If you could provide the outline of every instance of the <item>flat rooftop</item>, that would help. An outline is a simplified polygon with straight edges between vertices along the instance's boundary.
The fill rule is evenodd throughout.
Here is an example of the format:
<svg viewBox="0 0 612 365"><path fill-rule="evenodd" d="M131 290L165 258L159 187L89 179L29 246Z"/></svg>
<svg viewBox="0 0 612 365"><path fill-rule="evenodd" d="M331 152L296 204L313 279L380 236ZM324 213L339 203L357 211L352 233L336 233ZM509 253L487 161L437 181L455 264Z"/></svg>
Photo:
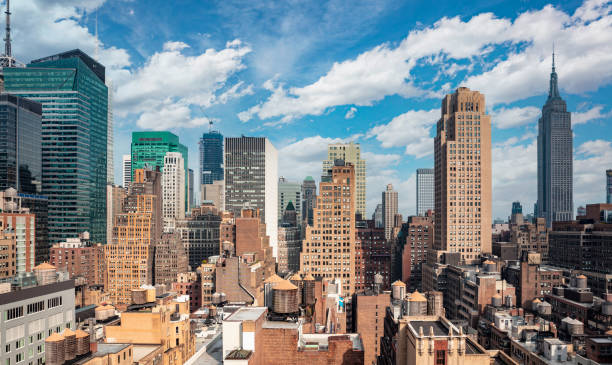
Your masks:
<svg viewBox="0 0 612 365"><path fill-rule="evenodd" d="M225 321L254 321L261 317L267 310L267 307L242 307L227 318Z"/></svg>
<svg viewBox="0 0 612 365"><path fill-rule="evenodd" d="M133 348L133 362L135 363L139 361L147 356L156 350L161 346L159 345L135 345Z"/></svg>
<svg viewBox="0 0 612 365"><path fill-rule="evenodd" d="M278 329L296 329L296 330L300 327L299 323L295 322L281 321L265 321L262 326L263 328Z"/></svg>
<svg viewBox="0 0 612 365"><path fill-rule="evenodd" d="M329 346L329 337L348 337L349 340L351 340L353 350L363 351L363 347L360 335L358 334L302 334L300 337L298 347L303 348L307 345L315 344L319 346L319 350L327 350Z"/></svg>
<svg viewBox="0 0 612 365"><path fill-rule="evenodd" d="M417 334L419 333L419 328L422 327L423 329L423 334L428 337L430 333L430 328L434 327L433 328L434 332L434 336L443 336L445 337L449 335L449 329L442 321L438 320L432 321L434 320L416 320L412 321L409 321L409 323ZM458 332L453 328L453 334L458 334Z"/></svg>
<svg viewBox="0 0 612 365"><path fill-rule="evenodd" d="M97 351L92 355L97 356L102 356L110 354L114 354L119 352L130 346L130 344L115 344L99 343L97 346Z"/></svg>

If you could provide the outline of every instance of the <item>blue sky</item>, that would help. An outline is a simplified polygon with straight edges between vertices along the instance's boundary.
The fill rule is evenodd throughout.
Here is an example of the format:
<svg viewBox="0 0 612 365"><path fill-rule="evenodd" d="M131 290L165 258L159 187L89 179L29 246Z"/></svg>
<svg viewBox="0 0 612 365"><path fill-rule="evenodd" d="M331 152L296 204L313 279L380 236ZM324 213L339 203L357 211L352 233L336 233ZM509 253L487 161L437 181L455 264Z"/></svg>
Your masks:
<svg viewBox="0 0 612 365"><path fill-rule="evenodd" d="M531 212L536 196L536 146L537 120L547 92L553 41L557 54L557 68L562 95L573 113L575 164L575 206L604 200L604 170L612 167L612 2L602 1L475 1L469 2L437 1L435 7L425 1L236 1L23 0L13 3L13 52L22 62L77 47L94 55L96 17L100 42L98 57L105 64L114 89L116 182L121 181L120 156L128 152L132 130L172 130L189 149L190 166L197 172L197 140L206 129L209 116L225 136L252 135L268 137L279 150L279 175L300 181L307 175L319 176L327 143L353 140L360 143L368 163L367 210L371 214L386 184L392 182L400 194L400 212L405 215L415 214L415 168L433 166L433 126L439 117L440 97L461 85L484 92L493 124L493 217L508 216L512 200L522 201L525 212Z"/></svg>

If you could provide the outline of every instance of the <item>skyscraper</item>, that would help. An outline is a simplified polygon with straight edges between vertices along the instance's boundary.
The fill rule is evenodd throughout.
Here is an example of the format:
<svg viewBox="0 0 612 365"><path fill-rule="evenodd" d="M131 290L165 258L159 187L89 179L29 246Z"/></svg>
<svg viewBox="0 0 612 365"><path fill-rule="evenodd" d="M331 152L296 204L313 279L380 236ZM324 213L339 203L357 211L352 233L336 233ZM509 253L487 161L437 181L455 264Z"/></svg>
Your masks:
<svg viewBox="0 0 612 365"><path fill-rule="evenodd" d="M18 96L7 94L0 94L0 190L4 190L10 187L15 188L19 193L40 194L41 190L42 168L42 141L41 137L42 129L42 107L40 103Z"/></svg>
<svg viewBox="0 0 612 365"><path fill-rule="evenodd" d="M419 168L417 171L416 203L417 215L421 216L425 216L428 210L434 210L435 203L434 174L434 168Z"/></svg>
<svg viewBox="0 0 612 365"><path fill-rule="evenodd" d="M140 286L153 284L153 273L154 245L161 236L162 207L160 203L161 199L161 182L162 178L159 171L139 169L134 172L133 180L121 214L116 215L113 230L113 241L104 246L105 259L108 276L108 284L107 289L112 303L131 303L131 290Z"/></svg>
<svg viewBox="0 0 612 365"><path fill-rule="evenodd" d="M606 170L606 203L608 204L612 204L612 169L608 169L610 170Z"/></svg>
<svg viewBox="0 0 612 365"><path fill-rule="evenodd" d="M188 169L188 188L189 186L188 193L188 204L187 204L189 208L195 206L195 199L194 190L195 192L194 185L194 172L192 169Z"/></svg>
<svg viewBox="0 0 612 365"><path fill-rule="evenodd" d="M224 180L223 159L223 136L217 131L211 131L203 134L199 142L200 168L200 184L211 184L215 181Z"/></svg>
<svg viewBox="0 0 612 365"><path fill-rule="evenodd" d="M550 77L549 94L546 102L542 109L542 114L538 124L538 189L537 216L545 218L549 228L554 221L567 221L573 219L573 133L571 127L571 113L567 111L566 102L560 97L553 53L552 70Z"/></svg>
<svg viewBox="0 0 612 365"><path fill-rule="evenodd" d="M341 281L342 295L352 295L355 290L356 271L355 266L356 235L355 220L355 196L356 186L354 166L341 160L337 160L329 173L324 175L324 179L320 183L319 193L314 211L314 224L307 227L300 257L300 267L302 272L327 279L331 281L335 279Z"/></svg>
<svg viewBox="0 0 612 365"><path fill-rule="evenodd" d="M376 207L372 216L372 219L375 223L375 228L383 228L384 226L384 217L383 204L379 202Z"/></svg>
<svg viewBox="0 0 612 365"><path fill-rule="evenodd" d="M398 192L393 190L392 184L388 184L385 191L382 193L383 215L383 223L385 235L385 239L390 240L392 235L392 231L394 226L394 220L395 216L398 212Z"/></svg>
<svg viewBox="0 0 612 365"><path fill-rule="evenodd" d="M297 225L301 227L302 221L302 185L297 182L293 182L288 180L281 176L278 181L278 214L279 212L278 220L282 222L285 210L289 202L292 202L292 204L297 216Z"/></svg>
<svg viewBox="0 0 612 365"><path fill-rule="evenodd" d="M302 211L302 215L305 225L313 225L313 209L316 203L316 194L317 190L316 183L312 177L313 176L307 176L304 180L302 184L302 196L303 200Z"/></svg>
<svg viewBox="0 0 612 365"><path fill-rule="evenodd" d="M114 184L114 123L113 100L113 92L112 83L110 79L106 79L106 83L108 90L108 98L107 121L107 184Z"/></svg>
<svg viewBox="0 0 612 365"><path fill-rule="evenodd" d="M188 152L187 147L180 143L178 136L170 132L164 131L149 131L147 132L132 132L131 157L131 164L132 178L135 170L147 167L154 170L158 167L163 173L164 161L167 152L180 152L184 161L185 176L188 174ZM185 186L184 191L185 197L184 201L185 205L185 209L187 209L188 180L185 177L184 182Z"/></svg>
<svg viewBox="0 0 612 365"><path fill-rule="evenodd" d="M267 138L261 137L242 137L225 138L225 210L233 212L235 216L240 216L242 208L247 207L260 210L260 216L266 225L266 233L270 239L270 245L273 249L273 257L277 256L278 199L278 162L277 151Z"/></svg>
<svg viewBox="0 0 612 365"><path fill-rule="evenodd" d="M434 141L435 179L435 224L434 249L461 253L462 260L467 263L476 262L480 253L491 253L491 117L485 113L485 95L461 86L452 94L447 95L442 102L441 117L437 124L437 134Z"/></svg>
<svg viewBox="0 0 612 365"><path fill-rule="evenodd" d="M51 243L58 243L77 236L80 232L89 231L93 242L106 242L107 135L108 131L108 90L105 84L105 68L80 50L73 50L33 61L24 68L7 68L3 69L5 89L14 94L38 101L42 104L42 194L49 197L49 238Z"/></svg>
<svg viewBox="0 0 612 365"><path fill-rule="evenodd" d="M131 181L131 155L127 154L129 155L123 155L122 158L122 169L123 173L122 180L122 185L124 188L128 188Z"/></svg>
<svg viewBox="0 0 612 365"><path fill-rule="evenodd" d="M511 212L512 215L518 214L522 214L522 206L520 202L518 201L516 201L512 203L512 207Z"/></svg>
<svg viewBox="0 0 612 365"><path fill-rule="evenodd" d="M356 182L356 213L358 213L365 217L366 209L366 161L361 158L360 144L351 142L347 144L332 144L328 145L328 159L323 161L323 173L324 175L330 171L337 159L343 160L354 165Z"/></svg>
<svg viewBox="0 0 612 365"><path fill-rule="evenodd" d="M164 166L162 176L163 214L164 226L164 230L171 233L174 229L176 219L183 219L185 216L185 176L184 161L180 152L167 152L164 161Z"/></svg>

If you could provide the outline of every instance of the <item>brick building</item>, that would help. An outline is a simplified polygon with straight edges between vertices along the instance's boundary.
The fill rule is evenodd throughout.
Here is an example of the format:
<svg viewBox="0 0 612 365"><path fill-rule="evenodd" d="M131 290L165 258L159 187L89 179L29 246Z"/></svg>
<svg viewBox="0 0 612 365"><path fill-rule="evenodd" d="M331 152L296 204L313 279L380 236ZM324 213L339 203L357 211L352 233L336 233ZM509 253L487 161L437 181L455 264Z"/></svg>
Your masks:
<svg viewBox="0 0 612 365"><path fill-rule="evenodd" d="M596 295L602 295L612 291L612 278L610 269L612 265L612 204L589 204L586 208L586 216L581 217L579 221L555 222L549 236L550 245L549 254L549 261L553 265L578 271L588 277L588 284L593 290Z"/></svg>
<svg viewBox="0 0 612 365"><path fill-rule="evenodd" d="M394 265L395 273L393 277L408 284L410 290L418 289L422 291L422 264L427 260L427 250L432 248L434 231L434 217L432 211L427 211L424 216L415 216L409 217L407 223L403 224L402 228L397 237L398 242L395 253L397 259Z"/></svg>
<svg viewBox="0 0 612 365"><path fill-rule="evenodd" d="M50 263L58 269L67 271L72 279L79 277L84 278L87 286L106 286L106 265L104 257L104 246L100 244L93 244L84 239L87 235L82 235L78 238L69 238L65 241L58 244L53 245L50 250Z"/></svg>
<svg viewBox="0 0 612 365"><path fill-rule="evenodd" d="M15 233L10 229L4 229L4 224L0 220L0 279L7 279L12 277L16 275L16 262L15 258L16 244Z"/></svg>
<svg viewBox="0 0 612 365"><path fill-rule="evenodd" d="M504 269L504 278L511 284L516 287L517 299L517 305L527 309L532 308L532 301L537 298L542 298L547 294L552 292L553 287L560 286L563 282L563 273L561 269L541 264L540 254L533 252L523 252L519 266L512 265L508 266Z"/></svg>
<svg viewBox="0 0 612 365"><path fill-rule="evenodd" d="M173 233L164 233L160 239L156 240L154 247L154 283L157 284L169 285L176 280L178 274L188 272L188 259L186 251L180 236L177 231Z"/></svg>
<svg viewBox="0 0 612 365"><path fill-rule="evenodd" d="M390 305L390 295L388 292L382 293L378 293L366 291L365 293L360 293L353 296L353 304L354 328L352 332L359 333L362 338L364 353L364 364L370 364L375 363L378 355L380 355L380 340L384 334L384 320L386 311L386 307Z"/></svg>
<svg viewBox="0 0 612 365"><path fill-rule="evenodd" d="M516 256L521 257L523 251L540 253L541 259L544 263L548 261L548 255L549 247L548 236L549 230L545 218L536 218L533 223L524 220L522 213L516 213L511 216L511 221L509 226L510 230L510 243L516 248L517 252Z"/></svg>
<svg viewBox="0 0 612 365"><path fill-rule="evenodd" d="M136 169L130 186L130 190L125 200L124 213L116 215L113 230L113 242L104 246L104 251L108 277L108 283L107 290L113 303L131 303L131 290L140 286L153 284L153 277L154 245L157 239L161 238L162 230L161 179L160 172L143 169Z"/></svg>
<svg viewBox="0 0 612 365"><path fill-rule="evenodd" d="M300 364L325 365L364 364L364 352L359 334L310 334L303 331L299 322L273 321L266 320L267 308L263 307L243 307L223 321L223 356L224 364L275 365L296 365Z"/></svg>
<svg viewBox="0 0 612 365"><path fill-rule="evenodd" d="M193 271L211 256L219 254L220 230L221 219L215 206L210 204L203 204L199 207L191 209L191 216L181 219L175 221L175 230L179 233L187 251L189 260L189 265Z"/></svg>
<svg viewBox="0 0 612 365"><path fill-rule="evenodd" d="M435 232L433 249L460 253L462 262L473 263L478 262L481 253L491 253L491 116L486 114L485 96L477 91L473 91L465 87L459 87L454 93L446 95L441 104L441 117L437 123L434 145L435 187Z"/></svg>
<svg viewBox="0 0 612 365"><path fill-rule="evenodd" d="M189 308L191 314L202 307L202 294L201 281L198 273L194 272L188 272L186 273L180 273L177 275L176 282L172 283L172 290L176 292L180 295L189 295Z"/></svg>
<svg viewBox="0 0 612 365"><path fill-rule="evenodd" d="M385 227L376 228L374 220L362 220L356 222L357 238L355 242L355 291L360 292L367 288L371 288L375 283L375 274L381 275L382 281L381 290L385 290L390 288L391 251L390 242L385 239Z"/></svg>
<svg viewBox="0 0 612 365"><path fill-rule="evenodd" d="M300 271L311 274L316 277L322 277L329 280L337 279L342 281L342 292L351 296L355 291L355 247L356 236L355 221L356 206L355 167L350 163L346 163L342 160L337 160L329 173L321 181L314 214L313 225L307 227L300 258Z"/></svg>

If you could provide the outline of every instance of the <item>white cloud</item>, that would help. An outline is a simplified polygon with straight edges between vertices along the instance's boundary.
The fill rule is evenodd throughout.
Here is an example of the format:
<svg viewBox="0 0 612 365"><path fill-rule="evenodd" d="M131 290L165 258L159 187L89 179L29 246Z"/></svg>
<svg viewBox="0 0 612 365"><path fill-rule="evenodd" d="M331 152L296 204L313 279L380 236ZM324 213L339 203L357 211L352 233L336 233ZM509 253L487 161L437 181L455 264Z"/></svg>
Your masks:
<svg viewBox="0 0 612 365"><path fill-rule="evenodd" d="M313 83L300 87L290 87L280 84L275 86L267 100L239 114L243 122L257 116L261 120L277 118L285 122L307 115L320 115L330 108L343 105L369 106L390 95L399 95L406 98L420 96L436 97L440 92L431 90L425 91L412 74L414 67L423 63L442 68L445 74L453 75L462 69L472 70L475 63L484 67L484 72L466 77L465 84L486 94L488 102L492 105L520 100L546 92L551 63L550 50L554 40L558 56L557 61L561 89L565 92L580 93L592 91L612 81L612 22L611 7L595 1L586 1L572 16L550 5L539 10L523 12L513 21L496 17L490 13L479 14L464 22L458 17L441 19L428 28L412 31L397 46L387 43L381 44L351 59L334 63L326 73ZM481 59L500 47L508 53L507 57L487 63ZM458 66L450 60L468 60L471 64Z"/></svg>
<svg viewBox="0 0 612 365"><path fill-rule="evenodd" d="M398 147L405 147L405 153L419 158L427 156L433 152L433 138L431 138L431 127L435 125L440 116L440 109L433 109L431 110L425 110L409 111L395 117L387 124L376 126L369 130L367 134L367 138L375 137L381 143L383 148Z"/></svg>
<svg viewBox="0 0 612 365"><path fill-rule="evenodd" d="M244 68L243 57L251 51L249 47L244 46L237 40L228 43L229 47L220 50L210 49L199 55L188 56L180 52L189 46L182 42L168 42L164 44L163 51L153 54L143 66L131 72L117 89L115 109L118 115L123 116L130 114L142 114L138 120L138 125L142 128L157 128L161 125L173 127L186 127L200 125L204 122L194 117L192 122L186 121L191 118L190 107L207 107L249 94L253 92L251 86L244 86L243 81L228 86L228 78ZM161 119L174 117L178 119L159 122Z"/></svg>
<svg viewBox="0 0 612 365"><path fill-rule="evenodd" d="M11 2L12 21L12 35L14 56L23 63L27 63L35 59L78 48L92 56L93 57L96 43L95 36L81 23L86 13L94 11L103 4L105 0L67 0L59 1L24 0ZM108 74L112 79L116 72L130 65L130 59L127 50L106 46L100 41L99 50L99 61L106 66Z"/></svg>
<svg viewBox="0 0 612 365"><path fill-rule="evenodd" d="M504 143L499 143L492 148L493 203L493 216L503 218L509 215L512 202L517 200L522 203L525 212L532 212L533 206L537 199L537 141L533 139L524 143L513 137ZM575 207L591 203L603 202L605 187L605 170L610 167L612 159L612 142L603 140L594 140L586 142L575 148L574 161L574 201Z"/></svg>
<svg viewBox="0 0 612 365"><path fill-rule="evenodd" d="M352 119L356 115L357 109L358 108L352 107L347 111L347 113L345 115L345 119Z"/></svg>
<svg viewBox="0 0 612 365"><path fill-rule="evenodd" d="M311 176L318 181L322 171L322 161L327 158L327 145L335 143L343 143L349 141L345 139L322 137L320 135L309 137L287 144L279 149L279 176L283 176L287 178L299 181L303 180L306 176Z"/></svg>
<svg viewBox="0 0 612 365"><path fill-rule="evenodd" d="M582 112L573 112L571 117L572 121L572 125L584 124L594 120L598 120L612 116L612 112L602 113L603 107L604 106L598 105L586 111Z"/></svg>
<svg viewBox="0 0 612 365"><path fill-rule="evenodd" d="M537 122L540 114L540 109L532 106L528 106L526 107L517 107L507 108L501 107L492 111L491 116L492 122L497 128L504 129L516 127L532 123Z"/></svg>

